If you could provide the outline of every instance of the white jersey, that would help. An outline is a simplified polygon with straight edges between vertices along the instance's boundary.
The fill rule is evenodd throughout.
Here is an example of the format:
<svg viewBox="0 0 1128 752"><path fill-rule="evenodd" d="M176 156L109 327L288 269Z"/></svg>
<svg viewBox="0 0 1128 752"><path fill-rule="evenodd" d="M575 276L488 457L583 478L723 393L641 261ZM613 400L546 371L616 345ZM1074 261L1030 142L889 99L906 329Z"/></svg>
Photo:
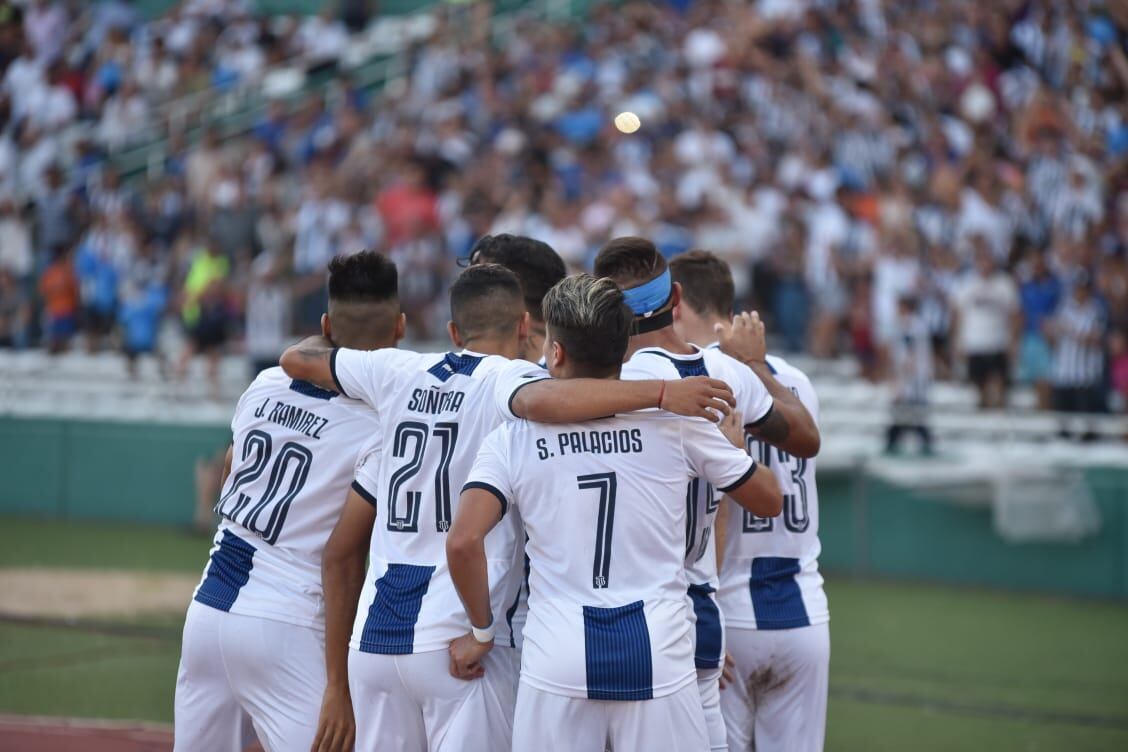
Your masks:
<svg viewBox="0 0 1128 752"><path fill-rule="evenodd" d="M332 355L333 375L342 392L379 408L384 450L381 462L367 464L357 472L355 488L378 508L371 543L369 568L359 604L350 645L358 651L393 655L446 649L450 641L470 631L470 625L447 569L445 539L457 508L459 493L483 438L510 416L511 395L522 386L547 375L537 365L469 352L420 354L402 350L362 351L339 349ZM520 584L519 531L516 520L507 520L492 531L485 541L495 613L503 613L513 605ZM509 643L510 634L499 628L499 644Z"/></svg>
<svg viewBox="0 0 1128 752"><path fill-rule="evenodd" d="M830 619L817 561L821 548L818 536L819 515L815 460L799 458L749 437L749 453L777 476L783 495L783 512L778 518L760 518L733 504L728 505L729 523L722 567L719 599L727 625L747 629L786 629L825 623ZM780 358L768 356L767 361L777 380L795 393L817 423L819 414L818 400L810 381L804 373Z"/></svg>
<svg viewBox="0 0 1128 752"><path fill-rule="evenodd" d="M690 477L701 477L723 488L736 488L750 477L757 466L743 450L733 447L711 423L648 411L572 425L548 425L519 421L505 424L486 438L466 485L490 490L502 504L505 519L519 511L528 534L527 551L531 564L529 606L522 656L522 682L547 693L600 700L643 700L671 694L696 681L684 568L685 487Z"/></svg>
<svg viewBox="0 0 1128 752"><path fill-rule="evenodd" d="M196 601L219 610L323 629L324 611L320 572L323 549L342 510L356 465L381 452L378 415L362 403L287 376L279 367L263 370L239 399L232 422L233 444L232 466L215 510L222 516L204 576L193 597Z"/></svg>
<svg viewBox="0 0 1128 752"><path fill-rule="evenodd" d="M695 349L694 354L677 354L661 348L649 347L636 351L623 367L622 378L637 380L655 379L666 380L696 376L708 376L727 382L733 391L737 410L746 424L756 424L772 410L773 401L765 386L750 368L716 349ZM721 496L712 485L695 477L688 485L685 496L687 514L685 546L687 575L690 585L708 587L715 591L719 584L716 566L715 543L712 536L713 525Z"/></svg>

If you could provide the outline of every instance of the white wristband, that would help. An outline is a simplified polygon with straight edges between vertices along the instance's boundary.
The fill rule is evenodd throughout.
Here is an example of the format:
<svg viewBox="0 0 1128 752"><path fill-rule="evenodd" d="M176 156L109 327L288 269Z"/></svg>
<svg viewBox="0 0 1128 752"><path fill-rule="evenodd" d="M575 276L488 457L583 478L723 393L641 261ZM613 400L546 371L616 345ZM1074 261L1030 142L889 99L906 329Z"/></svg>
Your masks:
<svg viewBox="0 0 1128 752"><path fill-rule="evenodd" d="M479 628L471 624L472 633L476 641L483 644L487 644L494 641L494 637L493 620L486 628Z"/></svg>

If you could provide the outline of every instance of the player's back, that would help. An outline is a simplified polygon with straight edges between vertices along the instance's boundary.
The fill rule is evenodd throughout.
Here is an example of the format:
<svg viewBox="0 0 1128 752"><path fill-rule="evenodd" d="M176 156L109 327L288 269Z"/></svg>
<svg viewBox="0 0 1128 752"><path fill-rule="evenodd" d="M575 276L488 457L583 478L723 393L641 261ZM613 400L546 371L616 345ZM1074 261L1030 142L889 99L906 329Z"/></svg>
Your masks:
<svg viewBox="0 0 1128 752"><path fill-rule="evenodd" d="M669 379L708 376L725 381L733 391L734 397L746 423L754 422L763 416L772 405L770 396L754 373L744 365L715 349L697 349L691 354L677 354L654 346L638 350L624 366L622 378L627 379ZM711 485L699 479L692 479L684 492L687 514L685 533L685 563L690 584L715 589L719 586L713 530L720 495Z"/></svg>
<svg viewBox="0 0 1128 752"><path fill-rule="evenodd" d="M379 400L384 452L376 472L360 471L356 481L378 509L371 547L369 571L361 597L351 643L354 649L372 653L401 654L440 649L470 628L448 574L445 553L446 536L457 509L458 494L483 438L503 421L506 405L497 403L498 381L525 370L543 376L537 367L496 356L473 353L412 353L404 350L360 354L352 361L338 357L333 367L347 394L363 388L366 401ZM517 554L517 533L514 524L505 524L492 531L486 542L492 583L502 579L501 574L513 572L513 579L499 585L496 597L512 601L518 582L514 558ZM498 640L509 643L507 633Z"/></svg>
<svg viewBox="0 0 1128 752"><path fill-rule="evenodd" d="M815 460L796 457L748 436L748 451L762 466L770 468L778 480L784 497L782 514L776 518L760 518L733 504L728 505L729 523L722 567L719 600L728 624L742 628L783 629L827 622L829 615L817 561L821 548L818 536L819 515ZM768 356L768 363L776 379L797 396L817 423L819 414L818 400L810 380L802 371L781 358Z"/></svg>
<svg viewBox="0 0 1128 752"><path fill-rule="evenodd" d="M280 367L263 370L239 399L232 422L233 445L231 469L216 507L221 519L205 575L195 594L195 600L221 610L311 626L323 624L320 570L322 552L343 505L358 459L379 454L379 423L374 412L361 403L286 376Z"/></svg>
<svg viewBox="0 0 1128 752"><path fill-rule="evenodd" d="M695 681L684 564L685 484L701 467L717 467L716 476L740 483L752 471L749 458L715 451L723 440L713 425L652 412L626 415L581 424L552 426L523 422L508 423L488 438L470 479L513 503L530 537L525 547L531 563L529 610L523 653L522 680L546 692L595 699L636 700L667 695Z"/></svg>

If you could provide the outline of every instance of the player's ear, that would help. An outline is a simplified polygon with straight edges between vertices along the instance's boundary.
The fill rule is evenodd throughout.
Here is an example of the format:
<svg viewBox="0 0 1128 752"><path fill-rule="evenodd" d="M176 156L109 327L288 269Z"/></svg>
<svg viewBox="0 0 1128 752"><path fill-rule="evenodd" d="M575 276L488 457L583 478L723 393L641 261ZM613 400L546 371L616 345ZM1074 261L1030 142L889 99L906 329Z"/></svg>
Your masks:
<svg viewBox="0 0 1128 752"><path fill-rule="evenodd" d="M550 352L546 352L546 356L548 356L547 363L551 365L554 369L559 369L564 366L567 358L566 352L558 341L552 341L551 345Z"/></svg>
<svg viewBox="0 0 1128 752"><path fill-rule="evenodd" d="M406 335L406 314L402 311L398 317L395 327L394 340L397 345Z"/></svg>
<svg viewBox="0 0 1128 752"><path fill-rule="evenodd" d="M518 338L520 342L524 342L529 338L530 324L530 315L526 310L518 321Z"/></svg>
<svg viewBox="0 0 1128 752"><path fill-rule="evenodd" d="M678 315L678 309L682 300L682 288L679 282L675 282L672 284L671 297L671 303L673 308L675 319Z"/></svg>
<svg viewBox="0 0 1128 752"><path fill-rule="evenodd" d="M464 346L462 338L454 321L448 321L448 333L451 341L456 347L460 348Z"/></svg>
<svg viewBox="0 0 1128 752"><path fill-rule="evenodd" d="M321 331L323 336L327 339L332 340L331 325L329 316L327 313L323 313L321 319Z"/></svg>

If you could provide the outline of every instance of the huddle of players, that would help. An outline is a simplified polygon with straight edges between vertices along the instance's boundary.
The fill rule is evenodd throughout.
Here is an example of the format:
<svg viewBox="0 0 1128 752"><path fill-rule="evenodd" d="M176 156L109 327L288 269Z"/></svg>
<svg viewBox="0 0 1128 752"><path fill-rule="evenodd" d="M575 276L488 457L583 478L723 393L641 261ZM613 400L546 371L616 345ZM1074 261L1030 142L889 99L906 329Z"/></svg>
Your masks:
<svg viewBox="0 0 1128 752"><path fill-rule="evenodd" d="M176 696L176 749L240 750L255 737L274 750L458 750L751 749L822 749L829 651L826 602L819 575L814 455L818 452L817 401L804 374L764 352L762 327L753 315L730 320L733 295L730 270L710 253L694 252L667 263L648 240L615 239L598 254L595 273L566 278L560 258L543 242L505 235L482 238L451 292L450 337L458 352L420 354L393 348L404 333L393 264L370 252L332 261L323 336L298 343L249 387L236 408L227 472L217 509L222 518L205 574L188 612ZM721 691L726 652L730 657L729 686ZM727 413L720 430L703 419Z"/></svg>

